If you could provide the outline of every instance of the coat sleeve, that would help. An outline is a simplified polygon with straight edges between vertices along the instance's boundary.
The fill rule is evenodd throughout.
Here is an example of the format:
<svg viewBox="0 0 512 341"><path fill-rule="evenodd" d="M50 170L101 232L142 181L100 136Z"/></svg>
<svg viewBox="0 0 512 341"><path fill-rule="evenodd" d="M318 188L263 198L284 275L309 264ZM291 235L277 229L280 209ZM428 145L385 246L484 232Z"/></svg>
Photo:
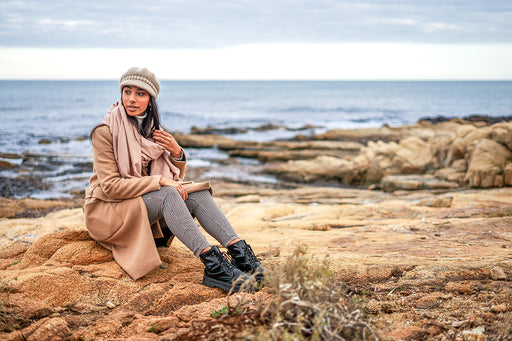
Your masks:
<svg viewBox="0 0 512 341"><path fill-rule="evenodd" d="M180 176L178 176L182 179L184 179L186 171L186 167L187 158L185 153L182 148L182 153L180 158L179 159L173 158L171 155L171 161L174 165L178 167L180 171Z"/></svg>
<svg viewBox="0 0 512 341"><path fill-rule="evenodd" d="M93 161L95 170L101 187L104 193L111 199L128 199L140 196L146 193L160 189L160 183L161 175L147 176L139 178L121 178L116 161L114 156L112 138L108 126L104 126L96 129L93 135L92 142Z"/></svg>

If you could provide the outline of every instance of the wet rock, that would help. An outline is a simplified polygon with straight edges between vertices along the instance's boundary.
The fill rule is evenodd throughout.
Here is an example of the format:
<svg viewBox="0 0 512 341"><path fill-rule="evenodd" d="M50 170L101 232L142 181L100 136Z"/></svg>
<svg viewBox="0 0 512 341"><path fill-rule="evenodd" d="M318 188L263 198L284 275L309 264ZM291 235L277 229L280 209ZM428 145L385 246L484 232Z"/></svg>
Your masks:
<svg viewBox="0 0 512 341"><path fill-rule="evenodd" d="M49 187L41 178L34 176L30 176L26 177L10 178L4 177L0 177L0 197L8 197L23 196L42 190L46 189Z"/></svg>
<svg viewBox="0 0 512 341"><path fill-rule="evenodd" d="M45 138L41 139L37 142L40 144L51 144L52 142L52 140L50 139Z"/></svg>
<svg viewBox="0 0 512 341"><path fill-rule="evenodd" d="M0 170L13 169L18 167L18 166L7 161L1 160L0 161Z"/></svg>

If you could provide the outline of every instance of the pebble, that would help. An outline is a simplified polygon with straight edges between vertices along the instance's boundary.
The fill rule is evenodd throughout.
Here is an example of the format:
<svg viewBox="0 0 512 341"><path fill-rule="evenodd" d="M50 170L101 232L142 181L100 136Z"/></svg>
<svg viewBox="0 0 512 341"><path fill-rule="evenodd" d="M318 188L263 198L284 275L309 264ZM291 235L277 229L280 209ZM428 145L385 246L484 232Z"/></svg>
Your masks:
<svg viewBox="0 0 512 341"><path fill-rule="evenodd" d="M498 266L496 266L490 270L490 278L494 280L506 280L507 278L507 276L502 268Z"/></svg>
<svg viewBox="0 0 512 341"><path fill-rule="evenodd" d="M484 333L485 330L484 327L478 327L471 330L467 330L462 332L462 337L464 341L486 341L487 339L485 334Z"/></svg>
<svg viewBox="0 0 512 341"><path fill-rule="evenodd" d="M495 305L491 306L491 311L494 313L501 313L506 312L507 308L505 304L497 304L499 305Z"/></svg>
<svg viewBox="0 0 512 341"><path fill-rule="evenodd" d="M112 309L116 307L111 301L108 301L106 304L106 306L110 309Z"/></svg>

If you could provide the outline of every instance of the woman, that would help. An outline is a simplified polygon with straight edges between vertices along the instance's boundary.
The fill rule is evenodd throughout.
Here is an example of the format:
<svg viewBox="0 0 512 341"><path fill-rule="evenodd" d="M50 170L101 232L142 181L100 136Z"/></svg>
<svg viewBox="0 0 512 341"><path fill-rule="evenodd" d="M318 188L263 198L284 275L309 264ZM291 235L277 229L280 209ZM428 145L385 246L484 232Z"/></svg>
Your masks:
<svg viewBox="0 0 512 341"><path fill-rule="evenodd" d="M85 223L91 237L113 253L114 260L135 280L162 264L156 246L169 245L175 235L205 264L203 285L229 290L235 282L234 291L238 291L242 282L254 276L261 283L264 269L255 256L250 246L240 239L211 196L209 183L182 182L186 169L186 155L174 137L161 129L156 99L161 86L153 73L146 69L132 67L120 78L121 101L112 105L102 123L93 129L90 136L93 154L93 170L84 205ZM227 260L216 246L210 245L195 223L192 214L196 217L203 228L228 250L231 260Z"/></svg>

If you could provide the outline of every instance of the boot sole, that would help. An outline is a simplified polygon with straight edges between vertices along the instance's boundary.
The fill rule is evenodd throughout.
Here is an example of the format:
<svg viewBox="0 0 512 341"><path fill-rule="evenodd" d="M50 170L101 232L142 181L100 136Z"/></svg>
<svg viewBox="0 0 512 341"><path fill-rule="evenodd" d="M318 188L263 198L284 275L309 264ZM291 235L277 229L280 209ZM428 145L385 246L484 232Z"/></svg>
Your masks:
<svg viewBox="0 0 512 341"><path fill-rule="evenodd" d="M214 288L219 288L227 292L231 289L232 285L225 282L221 281L208 277L203 277L203 285ZM239 292L241 285L241 283L237 283L233 288L233 292Z"/></svg>

